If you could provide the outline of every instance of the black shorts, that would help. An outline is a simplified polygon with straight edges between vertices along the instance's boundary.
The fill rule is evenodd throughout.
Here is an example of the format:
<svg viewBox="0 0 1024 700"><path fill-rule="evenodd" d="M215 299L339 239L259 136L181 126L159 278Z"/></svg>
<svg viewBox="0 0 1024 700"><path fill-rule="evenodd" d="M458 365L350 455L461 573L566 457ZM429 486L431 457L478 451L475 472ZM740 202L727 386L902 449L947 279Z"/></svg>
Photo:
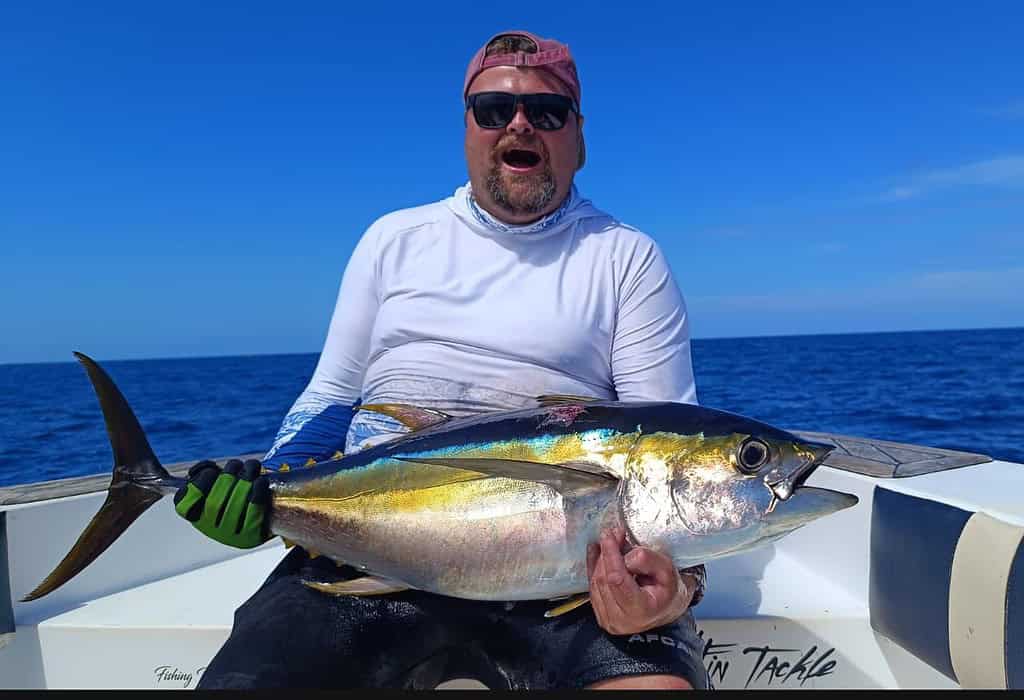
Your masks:
<svg viewBox="0 0 1024 700"><path fill-rule="evenodd" d="M600 628L589 605L550 620L542 614L554 604L544 601L522 601L512 604L464 600L415 591L368 597L334 597L303 587L300 580L330 581L353 578L357 573L349 567L338 567L324 558L311 559L296 546L275 569L260 589L236 611L232 633L201 677L199 688L259 688L264 687L429 689L453 678L475 678L491 689L579 688L616 676L644 674L669 674L683 677L696 688L707 688L710 684L702 660L703 645L690 612L671 625L639 635L612 636Z"/></svg>

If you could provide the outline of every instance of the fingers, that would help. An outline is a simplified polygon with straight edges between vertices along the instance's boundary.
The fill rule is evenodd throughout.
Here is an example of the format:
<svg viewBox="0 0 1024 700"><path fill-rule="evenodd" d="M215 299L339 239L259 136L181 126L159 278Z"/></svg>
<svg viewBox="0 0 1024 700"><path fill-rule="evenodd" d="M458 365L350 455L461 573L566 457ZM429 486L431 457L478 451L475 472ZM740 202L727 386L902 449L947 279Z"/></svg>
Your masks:
<svg viewBox="0 0 1024 700"><path fill-rule="evenodd" d="M677 581L677 572L671 559L660 552L638 546L624 556L624 564L627 570L633 574L645 576L652 578L656 584L670 586Z"/></svg>
<svg viewBox="0 0 1024 700"><path fill-rule="evenodd" d="M190 472L189 482L195 485L196 487L204 496L209 494L216 480L221 473L219 467L214 463L210 462L206 466L199 470L192 476L194 468Z"/></svg>
<svg viewBox="0 0 1024 700"><path fill-rule="evenodd" d="M620 546L617 536L617 530L603 531L599 539L600 545L600 563L604 565L606 572L606 582L613 586L621 585L624 578L628 576L621 553Z"/></svg>
<svg viewBox="0 0 1024 700"><path fill-rule="evenodd" d="M589 543L587 550L587 572L590 583L591 605L599 625L604 629L608 615L607 607L602 590L603 582L597 575L597 566L599 561L601 549L599 543Z"/></svg>
<svg viewBox="0 0 1024 700"><path fill-rule="evenodd" d="M185 485L174 496L175 508L179 515L191 521L196 528L209 537L224 544L241 548L250 548L258 546L267 540L270 527L268 512L271 500L270 480L264 475L261 463L257 460L232 459L226 462L222 470L214 462L207 460L198 463L191 468Z"/></svg>
<svg viewBox="0 0 1024 700"><path fill-rule="evenodd" d="M243 465L241 461L237 459L231 459L226 462L222 472L226 474L229 474L237 478L241 473Z"/></svg>
<svg viewBox="0 0 1024 700"><path fill-rule="evenodd" d="M198 520L201 515L205 501L205 495L191 483L186 483L186 485L180 488L175 494L173 499L175 508L179 515L194 523Z"/></svg>
<svg viewBox="0 0 1024 700"><path fill-rule="evenodd" d="M237 535L262 525L264 508L269 500L269 481L265 478L260 478L262 465L256 460L246 460L244 464L236 460L237 464L234 470L238 472L238 478L218 526L223 530Z"/></svg>
<svg viewBox="0 0 1024 700"><path fill-rule="evenodd" d="M254 505L264 507L270 503L270 481L265 477L260 475L256 480L250 493L250 502Z"/></svg>
<svg viewBox="0 0 1024 700"><path fill-rule="evenodd" d="M244 519L240 527L239 533L242 537L243 546L248 547L257 546L267 540L268 524L268 520L265 516L266 505L251 502L246 511Z"/></svg>
<svg viewBox="0 0 1024 700"><path fill-rule="evenodd" d="M251 481L236 479L221 518L217 521L217 526L223 531L236 534L241 530L245 513L249 505L249 497L253 485Z"/></svg>
<svg viewBox="0 0 1024 700"><path fill-rule="evenodd" d="M625 556L627 568L653 583L641 587L649 602L648 606L651 614L651 624L660 625L670 623L686 612L692 600L693 589L686 584L670 558L654 550L638 548Z"/></svg>
<svg viewBox="0 0 1024 700"><path fill-rule="evenodd" d="M203 512L197 524L202 529L209 531L215 530L220 521L230 494L237 480L237 476L222 472L216 478L206 497Z"/></svg>
<svg viewBox="0 0 1024 700"><path fill-rule="evenodd" d="M188 479L191 480L201 472L208 469L216 469L219 473L219 468L217 464L210 460L202 460L191 467L188 473Z"/></svg>
<svg viewBox="0 0 1024 700"><path fill-rule="evenodd" d="M240 478L241 478L247 481L255 481L258 476L260 476L262 470L262 466L260 462L254 459L247 459L244 463L242 472Z"/></svg>
<svg viewBox="0 0 1024 700"><path fill-rule="evenodd" d="M625 562L628 570L648 582L641 586L641 592L646 598L646 607L660 620L666 615L674 615L673 620L684 612L689 602L689 598L684 596L687 592L671 559L660 552L644 548L637 548L626 555Z"/></svg>
<svg viewBox="0 0 1024 700"><path fill-rule="evenodd" d="M189 471L187 484L177 491L174 497L175 508L179 514L195 524L203 514L207 500L207 497L220 473L219 467L212 461L206 460L196 464Z"/></svg>
<svg viewBox="0 0 1024 700"><path fill-rule="evenodd" d="M587 549L587 571L588 579L592 579L594 575L595 569L600 553L600 546L596 543L589 543Z"/></svg>
<svg viewBox="0 0 1024 700"><path fill-rule="evenodd" d="M244 529L251 528L254 521L262 522L262 509L252 505L254 501L255 480L259 479L259 488L257 506L265 506L269 497L268 479L260 479L261 465L258 460L248 460L244 463L236 458L225 463L223 474L235 478L227 486L228 492L227 501L215 523L217 528L226 533L239 534ZM216 507L217 497L207 498L212 506ZM223 483L228 483L226 478Z"/></svg>
<svg viewBox="0 0 1024 700"><path fill-rule="evenodd" d="M621 548L624 541L624 534L619 530L612 533L603 533L601 539L601 550L600 563L605 565L607 587L611 597L610 601L624 612L634 610L639 602L638 597L641 592L632 574L627 570Z"/></svg>
<svg viewBox="0 0 1024 700"><path fill-rule="evenodd" d="M600 626L611 634L626 634L633 620L643 610L636 607L643 593L639 589L631 574L626 570L621 551L625 533L619 530L602 532L598 545L592 545L588 552L588 570L591 580L590 592L592 606Z"/></svg>
<svg viewBox="0 0 1024 700"><path fill-rule="evenodd" d="M618 635L635 633L670 623L684 613L690 602L690 591L683 582L671 559L658 551L637 546L623 555L621 550L625 545L625 533L621 528L601 533L599 543L587 548L587 569L590 580L591 603L599 625L609 633ZM638 583L637 576L644 584Z"/></svg>
<svg viewBox="0 0 1024 700"><path fill-rule="evenodd" d="M594 564L594 571L590 581L590 586L591 604L599 625L604 629L608 630L612 619L612 613L606 600L605 587L603 568L598 571L599 567L600 548L597 544L593 545L597 558Z"/></svg>

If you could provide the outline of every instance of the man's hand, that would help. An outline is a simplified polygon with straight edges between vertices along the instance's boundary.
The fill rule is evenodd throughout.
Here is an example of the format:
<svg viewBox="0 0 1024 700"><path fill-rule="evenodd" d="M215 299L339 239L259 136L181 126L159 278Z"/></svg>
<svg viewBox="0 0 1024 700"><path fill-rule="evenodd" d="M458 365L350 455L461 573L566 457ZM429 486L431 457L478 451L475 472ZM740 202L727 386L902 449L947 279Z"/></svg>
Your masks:
<svg viewBox="0 0 1024 700"><path fill-rule="evenodd" d="M255 460L247 460L244 464L239 460L229 460L222 471L213 461L201 461L190 469L187 483L174 496L175 510L182 517L190 521L200 532L223 544L244 549L256 547L268 540L266 516L269 499L269 482L261 473L261 463Z"/></svg>
<svg viewBox="0 0 1024 700"><path fill-rule="evenodd" d="M686 582L676 569L670 558L656 551L642 547L633 548L623 556L622 552L625 547L625 532L621 528L602 532L599 544L591 544L588 549L587 565L590 582L591 603L600 626L611 634L620 635L640 633L673 622L687 611L695 589L695 581Z"/></svg>

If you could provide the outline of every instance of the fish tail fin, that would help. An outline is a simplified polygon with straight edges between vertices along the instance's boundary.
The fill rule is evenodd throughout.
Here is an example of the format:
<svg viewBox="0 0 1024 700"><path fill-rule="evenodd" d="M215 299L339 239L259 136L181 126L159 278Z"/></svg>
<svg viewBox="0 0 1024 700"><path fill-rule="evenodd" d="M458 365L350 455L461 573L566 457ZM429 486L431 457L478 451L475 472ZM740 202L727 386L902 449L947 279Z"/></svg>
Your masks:
<svg viewBox="0 0 1024 700"><path fill-rule="evenodd" d="M75 352L76 358L84 365L100 403L112 449L114 465L112 479L105 502L83 531L74 545L57 566L35 589L23 598L22 603L35 600L55 590L79 573L103 552L150 506L162 498L161 487L166 488L176 480L163 468L153 452L137 419L124 397L105 371L95 362L83 354Z"/></svg>

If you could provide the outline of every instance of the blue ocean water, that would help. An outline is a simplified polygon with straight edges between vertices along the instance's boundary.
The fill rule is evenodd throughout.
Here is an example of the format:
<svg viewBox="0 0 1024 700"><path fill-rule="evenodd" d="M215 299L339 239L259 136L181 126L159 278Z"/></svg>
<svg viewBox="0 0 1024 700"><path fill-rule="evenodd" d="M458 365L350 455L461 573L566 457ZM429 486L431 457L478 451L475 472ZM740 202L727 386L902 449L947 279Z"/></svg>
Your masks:
<svg viewBox="0 0 1024 700"><path fill-rule="evenodd" d="M985 453L1000 459L1024 462L1024 328L1002 329L694 340L693 361L701 404L739 413L789 429L823 431ZM282 418L312 374L317 358L316 354L133 361L100 361L132 405L162 463L169 463L264 451L270 444ZM0 365L0 486L110 472L111 454L99 408L84 371L76 361L57 364Z"/></svg>

